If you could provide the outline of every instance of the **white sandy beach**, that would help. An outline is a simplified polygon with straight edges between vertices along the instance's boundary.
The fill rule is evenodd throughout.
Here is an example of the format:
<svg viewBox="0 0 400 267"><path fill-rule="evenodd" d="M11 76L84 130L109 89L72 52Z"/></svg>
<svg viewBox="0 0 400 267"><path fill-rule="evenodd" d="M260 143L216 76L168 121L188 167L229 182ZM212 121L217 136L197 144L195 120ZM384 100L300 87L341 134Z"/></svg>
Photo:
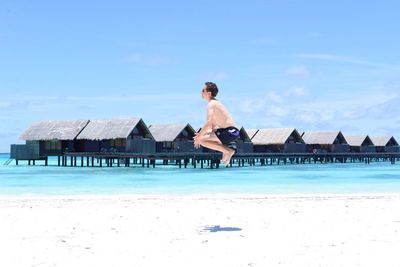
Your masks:
<svg viewBox="0 0 400 267"><path fill-rule="evenodd" d="M400 266L400 195L367 195L340 196L187 196L94 196L22 197L0 196L0 266L163 266L352 266Z"/></svg>

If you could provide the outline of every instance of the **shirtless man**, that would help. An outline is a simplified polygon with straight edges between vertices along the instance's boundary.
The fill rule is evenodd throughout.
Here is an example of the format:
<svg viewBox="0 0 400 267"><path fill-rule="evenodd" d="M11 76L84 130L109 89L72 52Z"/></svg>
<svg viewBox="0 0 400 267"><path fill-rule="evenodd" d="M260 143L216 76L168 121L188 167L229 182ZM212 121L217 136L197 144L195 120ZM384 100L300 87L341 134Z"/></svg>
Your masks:
<svg viewBox="0 0 400 267"><path fill-rule="evenodd" d="M222 162L227 166L230 162L231 158L234 154L235 150L227 146L229 143L233 142L239 138L239 131L236 127L233 119L224 105L215 98L218 93L218 89L215 83L210 82L206 82L204 87L202 90L202 98L208 102L207 107L207 118L206 122L199 133L194 138L194 145L197 150L200 146L200 145L223 153Z"/></svg>

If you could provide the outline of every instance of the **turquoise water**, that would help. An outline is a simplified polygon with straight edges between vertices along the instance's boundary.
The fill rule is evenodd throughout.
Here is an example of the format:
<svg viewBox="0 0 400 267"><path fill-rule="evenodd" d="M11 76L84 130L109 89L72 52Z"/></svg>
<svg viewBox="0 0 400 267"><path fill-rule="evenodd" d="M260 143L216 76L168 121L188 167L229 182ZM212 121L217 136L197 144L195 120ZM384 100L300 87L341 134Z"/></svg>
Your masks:
<svg viewBox="0 0 400 267"><path fill-rule="evenodd" d="M170 194L174 195L228 193L250 194L335 193L400 193L400 161L393 165L388 162L373 163L369 165L355 163L339 164L318 164L267 166L263 167L259 166L239 168L215 169L180 169L175 166L158 166L154 169L150 168L134 167L107 168L42 166L30 166L22 165L16 166L14 162L7 166L3 165L8 158L9 154L0 154L0 195L19 194L150 194ZM56 164L53 158L52 164Z"/></svg>

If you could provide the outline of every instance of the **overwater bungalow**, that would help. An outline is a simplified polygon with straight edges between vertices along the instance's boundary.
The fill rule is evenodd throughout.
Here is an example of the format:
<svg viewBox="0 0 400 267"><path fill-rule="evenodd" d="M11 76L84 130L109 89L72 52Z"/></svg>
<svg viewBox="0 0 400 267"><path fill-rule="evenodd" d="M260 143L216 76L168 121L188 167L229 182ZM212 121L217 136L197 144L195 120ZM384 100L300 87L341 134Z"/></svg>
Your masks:
<svg viewBox="0 0 400 267"><path fill-rule="evenodd" d="M350 147L350 152L360 153L360 152L364 153L368 153L375 152L375 148L374 144L368 135L345 135L345 138Z"/></svg>
<svg viewBox="0 0 400 267"><path fill-rule="evenodd" d="M371 136L371 139L375 146L376 150L376 152L382 153L387 152L400 152L399 144L398 143L396 139L392 136Z"/></svg>
<svg viewBox="0 0 400 267"><path fill-rule="evenodd" d="M240 129L240 137L236 142L237 153L252 153L254 148L253 149L253 144L249 135L243 126Z"/></svg>
<svg viewBox="0 0 400 267"><path fill-rule="evenodd" d="M339 131L318 131L314 132L305 132L301 135L306 145L307 152L329 152L342 153L349 152L350 148L343 134Z"/></svg>
<svg viewBox="0 0 400 267"><path fill-rule="evenodd" d="M77 152L121 152L144 153L155 153L155 141L148 128L141 118L135 117L133 118L125 118L103 119L91 120L76 138L76 143L75 147Z"/></svg>
<svg viewBox="0 0 400 267"><path fill-rule="evenodd" d="M305 144L302 138L296 129L292 128L268 128L266 129L259 129L254 135L251 140L253 143L254 148L254 152L259 153L267 152L268 153L275 153L279 152L290 153L301 153L305 152Z"/></svg>
<svg viewBox="0 0 400 267"><path fill-rule="evenodd" d="M141 118L126 118L128 119L44 121L34 123L20 136L27 144L15 144L11 145L10 159L3 164L8 165L15 160L17 166L20 160L27 160L29 166L42 159L47 167L49 156L58 156L58 166L107 167L136 164L149 168L157 165L156 161L163 160L164 164L173 161L177 166L186 168L191 165L195 168L199 164L200 169L206 166L219 168L221 155L217 153L195 153L200 151L193 148L193 138L195 131L189 124L176 127L164 125L153 125L152 129L162 145L158 147L158 151L171 153L156 153L156 141L150 130ZM374 137L362 136L349 136L347 141L341 132L304 132L301 137L295 128L255 129L244 130L243 126L240 130L240 138L237 142L238 151L233 158L232 164L253 166L259 162L262 166L276 163L291 164L339 162L364 162L368 164L372 161L388 161L392 164L400 160L400 151L398 142L391 136ZM350 152L350 143L353 151L360 151L366 154L349 153L337 155L332 153ZM376 153L370 150L375 143L377 152L389 152L387 153Z"/></svg>
<svg viewBox="0 0 400 267"><path fill-rule="evenodd" d="M26 141L26 145L11 145L11 158L18 159L37 159L50 156L60 155L66 151L76 151L75 140L78 135L90 121L88 120L49 120L47 121L41 121L32 123L32 125L21 134L20 139Z"/></svg>
<svg viewBox="0 0 400 267"><path fill-rule="evenodd" d="M194 143L193 137L194 137L196 132L190 124L156 124L151 126L150 124L149 129L156 142L156 152L195 152Z"/></svg>

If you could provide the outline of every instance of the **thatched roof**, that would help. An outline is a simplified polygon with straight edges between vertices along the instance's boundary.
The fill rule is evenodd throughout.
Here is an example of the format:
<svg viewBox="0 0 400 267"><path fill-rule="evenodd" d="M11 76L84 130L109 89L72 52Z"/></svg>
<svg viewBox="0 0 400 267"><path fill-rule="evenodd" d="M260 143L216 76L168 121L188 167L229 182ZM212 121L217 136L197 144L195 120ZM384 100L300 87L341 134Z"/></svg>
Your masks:
<svg viewBox="0 0 400 267"><path fill-rule="evenodd" d="M347 144L347 142L343 135L340 131L322 131L320 132L304 132L302 136L303 139L306 144L314 144L327 145L331 145L335 143L336 138L338 138L343 141L340 143Z"/></svg>
<svg viewBox="0 0 400 267"><path fill-rule="evenodd" d="M259 129L257 133L253 136L252 141L254 145L269 145L271 144L278 145L287 143L289 137L293 135L295 137L302 143L304 143L300 135L295 128L268 128L266 129Z"/></svg>
<svg viewBox="0 0 400 267"><path fill-rule="evenodd" d="M370 145L373 145L373 143L371 139L370 139L368 135L346 135L345 138L347 142L350 146L362 146L363 143L366 142Z"/></svg>
<svg viewBox="0 0 400 267"><path fill-rule="evenodd" d="M102 140L122 138L124 139L127 138L134 128L140 123L145 125L141 118L135 117L131 118L125 118L103 119L91 120L81 133L79 135L76 139L97 140Z"/></svg>
<svg viewBox="0 0 400 267"><path fill-rule="evenodd" d="M388 143L391 143L397 146L399 145L396 139L392 136L371 136L371 139L375 146L387 146Z"/></svg>
<svg viewBox="0 0 400 267"><path fill-rule="evenodd" d="M157 124L155 125L151 125L150 124L149 129L154 138L155 138L156 142L173 142L184 129L187 129L194 137L195 131L190 124Z"/></svg>
<svg viewBox="0 0 400 267"><path fill-rule="evenodd" d="M34 141L43 140L71 140L75 139L85 126L88 124L89 120L51 120L47 121L43 121L35 122L20 136L20 139L25 140L30 140Z"/></svg>
<svg viewBox="0 0 400 267"><path fill-rule="evenodd" d="M256 133L257 133L258 129L246 129L246 131L248 135L250 138L251 140L253 138Z"/></svg>

